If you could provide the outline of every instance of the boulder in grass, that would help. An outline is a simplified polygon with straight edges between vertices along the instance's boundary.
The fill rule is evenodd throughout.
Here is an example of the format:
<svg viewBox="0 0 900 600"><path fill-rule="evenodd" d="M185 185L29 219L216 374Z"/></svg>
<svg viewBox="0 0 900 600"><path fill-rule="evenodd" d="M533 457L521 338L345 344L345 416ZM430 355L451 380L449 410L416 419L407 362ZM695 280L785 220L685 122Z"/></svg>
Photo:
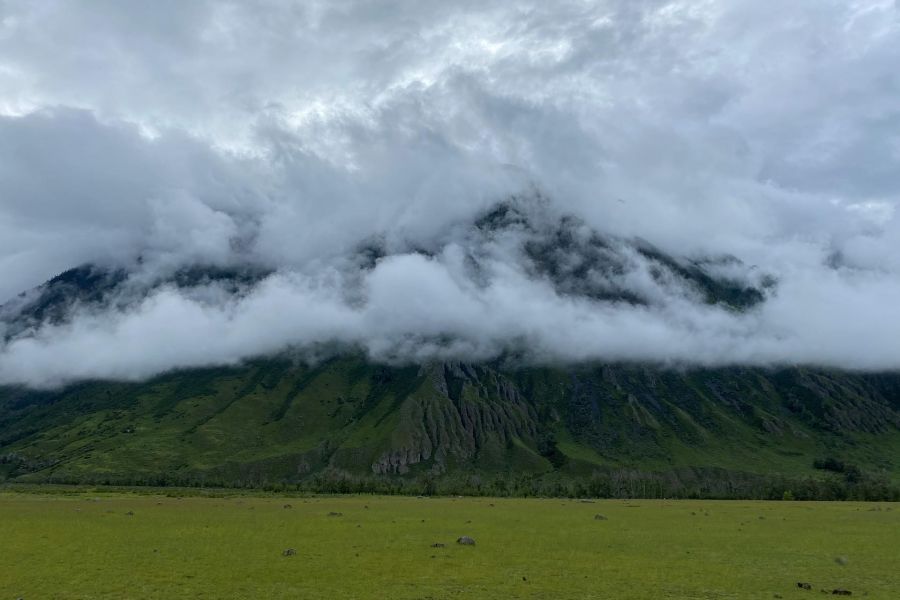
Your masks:
<svg viewBox="0 0 900 600"><path fill-rule="evenodd" d="M333 512L329 512L327 516L332 517L339 517L343 516L341 512L337 512L331 511Z"/></svg>
<svg viewBox="0 0 900 600"><path fill-rule="evenodd" d="M594 520L603 521L605 521L609 519L605 516L601 514L597 514L594 516Z"/></svg>
<svg viewBox="0 0 900 600"><path fill-rule="evenodd" d="M434 543L430 546L433 548L444 548L446 544L442 543Z"/></svg>
<svg viewBox="0 0 900 600"><path fill-rule="evenodd" d="M457 539L457 543L461 545L469 545L474 546L476 543L474 539L468 536L462 536Z"/></svg>
<svg viewBox="0 0 900 600"><path fill-rule="evenodd" d="M838 588L840 589L834 589L832 592L833 595L849 596L852 595L852 592L848 590L842 589Z"/></svg>
<svg viewBox="0 0 900 600"><path fill-rule="evenodd" d="M296 550L292 548L287 548L289 549L285 549L282 553L283 556L288 557L296 555Z"/></svg>
<svg viewBox="0 0 900 600"><path fill-rule="evenodd" d="M813 589L810 583L803 582L799 582L798 581L797 586L800 589L809 590Z"/></svg>

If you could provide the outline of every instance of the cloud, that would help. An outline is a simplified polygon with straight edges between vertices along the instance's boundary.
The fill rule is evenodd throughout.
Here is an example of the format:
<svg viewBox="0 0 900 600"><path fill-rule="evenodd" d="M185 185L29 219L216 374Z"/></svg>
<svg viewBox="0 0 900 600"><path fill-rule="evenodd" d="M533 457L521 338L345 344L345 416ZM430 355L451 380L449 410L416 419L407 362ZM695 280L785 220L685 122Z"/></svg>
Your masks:
<svg viewBox="0 0 900 600"><path fill-rule="evenodd" d="M232 363L256 354L335 343L358 347L380 360L425 360L455 355L488 358L515 351L540 361L627 360L696 364L804 363L868 369L900 369L895 343L900 321L900 170L900 78L900 11L892 1L803 0L776 7L748 1L447 2L406 6L391 2L87 2L0 2L0 297L10 297L83 262L128 269L134 279L156 280L187 265L253 265L273 274L244 295L197 298L176 287L153 288L143 302L105 309L82 307L68 324L51 324L0 347L0 381L36 383L91 377L141 377L179 366ZM620 241L631 262L622 277L589 283L654 299L639 305L574 295L531 268L513 238L492 245L471 238L471 223L500 201L537 195L545 198L551 215L575 214L596 234ZM676 282L661 286L627 240L642 239L681 259L735 255L744 262L738 277L772 274L779 284L760 306L741 314L708 304ZM362 268L357 251L373 243L386 255L372 268ZM471 272L471 253L481 253L478 273Z"/></svg>

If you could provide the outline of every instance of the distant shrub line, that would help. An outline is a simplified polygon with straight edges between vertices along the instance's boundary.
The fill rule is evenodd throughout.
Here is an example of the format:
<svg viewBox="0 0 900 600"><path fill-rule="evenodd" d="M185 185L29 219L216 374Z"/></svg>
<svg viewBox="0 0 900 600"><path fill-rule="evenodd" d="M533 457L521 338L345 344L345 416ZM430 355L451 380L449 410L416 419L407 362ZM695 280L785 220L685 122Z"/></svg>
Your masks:
<svg viewBox="0 0 900 600"><path fill-rule="evenodd" d="M408 477L360 475L334 470L319 472L294 481L270 479L260 474L245 477L229 478L201 474L145 475L122 476L106 475L75 476L53 475L42 482L52 484L157 487L222 488L298 493L404 495L458 495L469 496L646 499L720 499L854 501L900 501L900 488L890 483L886 476L865 474L856 469L840 474L830 472L822 478L796 478L774 475L761 475L710 468L685 468L662 472L653 472L625 469L599 470L587 477L572 477L556 473L541 475L467 474L436 476L429 473Z"/></svg>

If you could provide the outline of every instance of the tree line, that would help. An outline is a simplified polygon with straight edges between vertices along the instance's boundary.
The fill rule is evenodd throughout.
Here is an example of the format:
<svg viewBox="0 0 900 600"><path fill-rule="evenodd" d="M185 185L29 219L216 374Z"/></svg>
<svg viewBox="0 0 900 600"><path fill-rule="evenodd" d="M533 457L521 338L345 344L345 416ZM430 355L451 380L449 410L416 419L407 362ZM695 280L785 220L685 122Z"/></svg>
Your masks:
<svg viewBox="0 0 900 600"><path fill-rule="evenodd" d="M251 489L273 492L292 492L338 494L353 493L395 495L460 495L469 496L646 499L707 499L900 501L900 489L884 474L865 473L857 468L838 470L825 469L821 477L791 477L780 475L762 475L715 468L683 468L669 471L653 472L631 469L599 469L586 476L572 476L556 472L539 475L525 474L487 474L481 473L438 475L428 472L406 477L356 474L338 470L325 470L294 480L272 478L261 471L231 475L200 473L171 473L118 475L110 474L49 474L40 478L28 477L28 481L58 484Z"/></svg>

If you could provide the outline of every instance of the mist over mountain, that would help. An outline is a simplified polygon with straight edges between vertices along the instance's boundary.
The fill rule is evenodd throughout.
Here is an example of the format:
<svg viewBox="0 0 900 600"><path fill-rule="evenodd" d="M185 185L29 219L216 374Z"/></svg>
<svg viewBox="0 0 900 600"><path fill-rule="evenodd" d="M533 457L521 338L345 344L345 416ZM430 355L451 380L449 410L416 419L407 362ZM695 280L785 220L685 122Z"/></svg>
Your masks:
<svg viewBox="0 0 900 600"><path fill-rule="evenodd" d="M893 0L799 0L777 4L746 0L627 0L399 3L390 1L106 2L0 1L0 481L29 482L274 486L320 491L897 500L900 496L900 168L900 4Z"/></svg>
<svg viewBox="0 0 900 600"><path fill-rule="evenodd" d="M292 350L311 358L321 353L363 350L372 360L399 365L437 360L492 360L506 354L525 364L552 364L621 357L635 360L719 362L714 356L690 355L672 346L645 353L636 337L638 321L652 319L656 326L679 328L676 319L745 319L776 290L775 280L729 256L699 259L673 258L641 240L626 240L602 235L571 215L553 216L546 200L531 198L500 203L471 222L457 224L431 243L392 248L382 236L372 236L352 253L309 271L275 271L252 265L222 267L197 265L163 270L139 260L128 268L86 265L64 273L0 307L5 353L0 375L6 382L51 385L81 378L144 378L172 368L233 364L241 360Z"/></svg>
<svg viewBox="0 0 900 600"><path fill-rule="evenodd" d="M606 1L591 2L450 3L402 8L365 2L112 4L99 11L78 3L5 3L0 17L0 383L46 388L97 377L135 381L180 368L226 365L286 353L314 362L335 352L361 352L374 362L392 365L503 359L536 366L623 362L673 367L805 365L868 371L900 369L900 245L897 99L900 26L896 2L797 2L774 8L751 2Z"/></svg>

